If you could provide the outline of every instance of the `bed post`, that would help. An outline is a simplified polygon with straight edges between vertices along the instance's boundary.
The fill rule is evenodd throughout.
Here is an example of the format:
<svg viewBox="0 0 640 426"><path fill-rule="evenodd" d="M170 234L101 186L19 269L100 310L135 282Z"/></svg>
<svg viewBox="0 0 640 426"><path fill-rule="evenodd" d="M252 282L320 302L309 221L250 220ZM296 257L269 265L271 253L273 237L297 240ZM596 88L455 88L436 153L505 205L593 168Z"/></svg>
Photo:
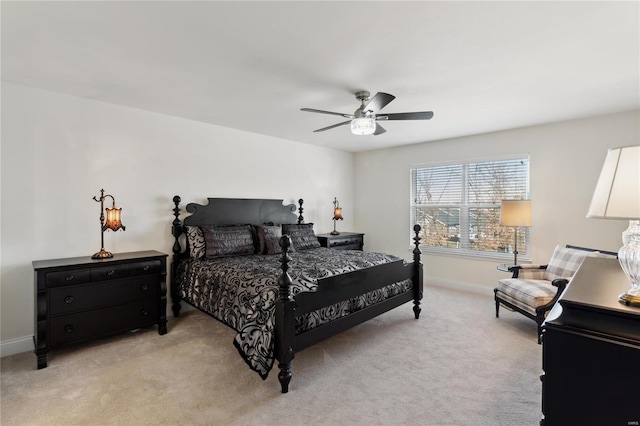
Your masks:
<svg viewBox="0 0 640 426"><path fill-rule="evenodd" d="M299 214L297 222L299 224L305 223L304 222L304 218L302 214L304 209L303 208L302 206L304 202L303 198L298 200L299 206L299 210L298 208Z"/></svg>
<svg viewBox="0 0 640 426"><path fill-rule="evenodd" d="M419 233L421 229L421 225L415 224L413 228L415 235L413 239L415 247L413 251L413 276L414 304L413 309L416 319L418 319L421 311L420 305L423 294L423 270L421 262L420 239Z"/></svg>
<svg viewBox="0 0 640 426"><path fill-rule="evenodd" d="M291 287L292 281L288 272L290 259L288 255L288 250L292 243L290 237L286 235L280 238L279 243L282 248L282 273L278 281L279 286L278 293L278 299L276 303L275 332L275 357L279 362L278 366L280 370L278 376L281 386L282 393L287 393L289 384L292 377L291 368L291 362L294 357L294 340L295 336L294 325L295 311L294 302L291 295Z"/></svg>
<svg viewBox="0 0 640 426"><path fill-rule="evenodd" d="M172 198L175 206L173 210L175 218L172 223L172 234L174 237L174 243L172 248L173 254L171 265L170 289L172 302L172 309L174 317L178 317L181 309L180 302L177 292L176 279L175 280L177 267L179 261L179 257L182 250L179 240L179 238L182 232L181 227L182 224L179 218L180 211L179 204L181 200L180 196L177 195Z"/></svg>

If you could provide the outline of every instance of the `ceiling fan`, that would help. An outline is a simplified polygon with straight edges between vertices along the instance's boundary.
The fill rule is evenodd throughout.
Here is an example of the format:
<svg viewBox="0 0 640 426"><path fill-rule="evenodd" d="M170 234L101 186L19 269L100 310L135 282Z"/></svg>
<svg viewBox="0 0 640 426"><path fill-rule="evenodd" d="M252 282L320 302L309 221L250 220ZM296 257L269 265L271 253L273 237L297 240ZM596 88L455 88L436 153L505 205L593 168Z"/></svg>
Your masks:
<svg viewBox="0 0 640 426"><path fill-rule="evenodd" d="M425 112L394 113L382 114L378 112L395 99L395 96L381 92L370 98L370 93L366 91L360 91L355 94L356 99L361 100L361 106L352 114L347 114L315 109L309 108L301 108L302 111L334 115L341 116L350 119L343 122L315 130L314 132L321 132L345 125L350 124L352 133L358 135L380 135L387 131L376 121L389 120L427 120L433 118L433 112L429 111Z"/></svg>

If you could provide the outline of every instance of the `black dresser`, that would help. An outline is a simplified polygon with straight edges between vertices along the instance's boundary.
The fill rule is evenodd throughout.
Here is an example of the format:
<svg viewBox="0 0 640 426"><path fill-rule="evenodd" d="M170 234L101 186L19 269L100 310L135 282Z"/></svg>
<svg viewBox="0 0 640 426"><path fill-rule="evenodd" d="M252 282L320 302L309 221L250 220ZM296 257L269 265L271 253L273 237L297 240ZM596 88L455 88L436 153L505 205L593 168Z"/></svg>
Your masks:
<svg viewBox="0 0 640 426"><path fill-rule="evenodd" d="M34 261L35 309L35 322L34 341L38 369L47 367L47 355L50 349L60 345L77 342L114 333L157 324L159 334L166 334L166 254L155 251L142 251L116 254L110 259L93 259L89 256L82 257Z"/></svg>
<svg viewBox="0 0 640 426"><path fill-rule="evenodd" d="M543 343L542 407L543 417L540 424L545 426L568 425L596 425L619 426L640 425L640 308L626 306L618 302L618 295L629 289L629 282L616 259L588 257L579 268L567 289L549 314L543 326Z"/></svg>

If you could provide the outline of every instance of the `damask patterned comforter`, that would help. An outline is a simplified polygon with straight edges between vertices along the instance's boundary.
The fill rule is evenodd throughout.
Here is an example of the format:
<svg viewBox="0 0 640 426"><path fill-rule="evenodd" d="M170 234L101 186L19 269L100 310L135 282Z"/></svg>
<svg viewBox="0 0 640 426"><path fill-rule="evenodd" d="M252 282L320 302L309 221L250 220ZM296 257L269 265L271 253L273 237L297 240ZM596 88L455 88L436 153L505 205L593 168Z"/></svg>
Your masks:
<svg viewBox="0 0 640 426"><path fill-rule="evenodd" d="M234 341L235 346L246 363L265 380L274 363L274 341L275 303L277 299L278 279L281 274L280 255L250 255L197 260L193 259L181 263L177 271L178 293L183 299L211 315L237 331ZM291 258L289 273L293 281L292 290L294 295L302 291L313 291L317 286L318 279L385 263L402 260L396 256L384 254L349 250L338 250L323 248L317 248L289 253ZM411 289L412 280L405 280L355 298L338 303L296 318L296 333L300 333Z"/></svg>

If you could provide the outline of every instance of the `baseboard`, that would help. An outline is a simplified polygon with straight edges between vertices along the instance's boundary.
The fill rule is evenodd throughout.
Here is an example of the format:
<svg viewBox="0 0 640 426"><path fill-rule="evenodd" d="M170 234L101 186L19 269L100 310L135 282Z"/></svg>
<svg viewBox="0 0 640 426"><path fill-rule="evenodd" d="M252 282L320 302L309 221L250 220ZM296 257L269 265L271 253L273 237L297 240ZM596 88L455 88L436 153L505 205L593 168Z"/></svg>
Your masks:
<svg viewBox="0 0 640 426"><path fill-rule="evenodd" d="M33 336L28 336L20 338L12 339L0 342L0 356L3 357L12 355L24 352L33 351L34 349Z"/></svg>
<svg viewBox="0 0 640 426"><path fill-rule="evenodd" d="M440 287L473 293L478 294L485 296L493 297L493 288L484 287L480 285L467 282L456 281L437 278L427 278L425 281L425 285L430 286Z"/></svg>

